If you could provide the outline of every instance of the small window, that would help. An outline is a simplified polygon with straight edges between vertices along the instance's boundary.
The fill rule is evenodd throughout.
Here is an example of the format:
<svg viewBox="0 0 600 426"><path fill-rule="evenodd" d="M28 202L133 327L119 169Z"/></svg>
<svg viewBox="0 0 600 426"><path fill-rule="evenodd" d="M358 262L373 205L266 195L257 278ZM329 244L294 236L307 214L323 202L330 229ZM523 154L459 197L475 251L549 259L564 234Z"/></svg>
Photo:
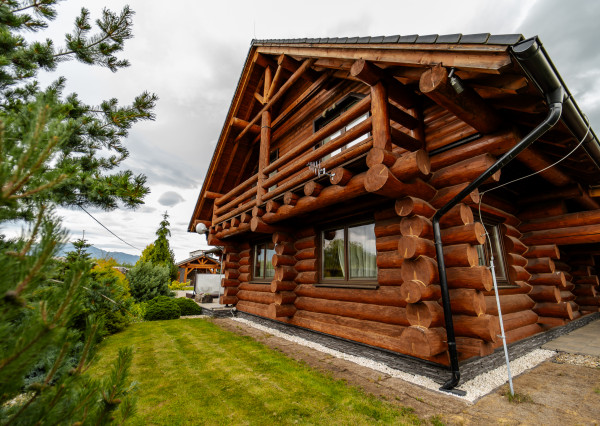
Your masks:
<svg viewBox="0 0 600 426"><path fill-rule="evenodd" d="M272 258L275 253L274 245L271 241L266 243L256 244L253 248L253 272L252 276L254 281L270 281L274 277L275 271L272 262Z"/></svg>
<svg viewBox="0 0 600 426"><path fill-rule="evenodd" d="M363 224L339 227L322 231L321 236L322 247L321 258L321 279L323 283L336 284L347 286L358 285L366 283L376 284L377 280L376 250L374 228L374 223Z"/></svg>
<svg viewBox="0 0 600 426"><path fill-rule="evenodd" d="M324 112L314 123L314 131L316 132L321 129L341 115L341 114L349 109L355 104L362 99L363 95L357 94L350 94ZM349 130L367 119L370 113L366 113L324 139L315 146L316 149L326 144L330 141L340 136ZM336 155L368 138L370 133L366 133L342 147L325 156L321 160L323 161Z"/></svg>
<svg viewBox="0 0 600 426"><path fill-rule="evenodd" d="M505 259L502 232L500 227L500 223L488 218L484 218L483 223L489 236L483 245L477 246L479 257L479 266L489 266L490 264L491 255L493 254L494 262L494 267L496 278L498 285L511 285L507 271Z"/></svg>

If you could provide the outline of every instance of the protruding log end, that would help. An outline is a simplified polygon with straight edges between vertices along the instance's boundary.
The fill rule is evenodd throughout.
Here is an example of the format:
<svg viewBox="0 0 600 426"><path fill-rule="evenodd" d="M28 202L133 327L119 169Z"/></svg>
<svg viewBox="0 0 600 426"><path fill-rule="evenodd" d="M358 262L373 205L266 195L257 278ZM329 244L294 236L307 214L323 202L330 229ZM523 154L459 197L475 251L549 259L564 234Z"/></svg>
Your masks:
<svg viewBox="0 0 600 426"><path fill-rule="evenodd" d="M307 196L318 196L323 188L324 187L320 184L314 181L310 181L305 184L304 189L304 194Z"/></svg>
<svg viewBox="0 0 600 426"><path fill-rule="evenodd" d="M290 317L294 315L296 311L296 307L293 305L280 305L272 304L268 306L267 311L270 318L275 318Z"/></svg>
<svg viewBox="0 0 600 426"><path fill-rule="evenodd" d="M369 168L373 167L377 164L383 164L390 167L394 164L397 159L397 155L390 151L385 150L380 148L372 148L367 155L366 159L366 163Z"/></svg>
<svg viewBox="0 0 600 426"><path fill-rule="evenodd" d="M441 353L447 350L446 335L444 328L425 328L416 326L412 326L405 329L401 336L401 348L403 353L419 357L432 357Z"/></svg>
<svg viewBox="0 0 600 426"><path fill-rule="evenodd" d="M331 173L330 182L335 185L345 186L350 180L353 176L352 172L342 167L336 167Z"/></svg>

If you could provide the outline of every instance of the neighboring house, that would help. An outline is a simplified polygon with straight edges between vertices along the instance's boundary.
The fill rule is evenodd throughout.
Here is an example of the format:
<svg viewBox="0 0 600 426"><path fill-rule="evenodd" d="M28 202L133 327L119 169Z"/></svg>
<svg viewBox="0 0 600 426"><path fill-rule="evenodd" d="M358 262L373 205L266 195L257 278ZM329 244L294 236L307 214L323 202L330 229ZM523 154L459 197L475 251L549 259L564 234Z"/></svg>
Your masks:
<svg viewBox="0 0 600 426"><path fill-rule="evenodd" d="M220 274L221 270L221 263L219 259L222 255L222 251L219 247L214 249L206 250L198 250L190 253L190 257L176 264L179 269L179 282L190 282L190 284L196 288L196 283L199 281L198 276L202 276L208 274ZM209 256L212 255L217 257L217 258Z"/></svg>
<svg viewBox="0 0 600 426"><path fill-rule="evenodd" d="M225 246L222 304L236 304L237 310L446 365L475 356L486 356L502 345L490 261L493 257L508 343L516 341L598 311L600 303L595 265L600 254L600 145L537 38L524 40L521 35L447 35L253 41L189 226L189 232L206 229L209 244ZM512 160L483 178L477 178L513 147L536 140ZM435 233L442 242L445 265L437 263ZM484 192L535 171L539 174L488 192ZM533 129L545 120L551 130L530 135ZM552 168L547 167L574 150L571 155ZM459 194L461 202L452 207L448 203ZM433 214L450 209L441 219Z"/></svg>

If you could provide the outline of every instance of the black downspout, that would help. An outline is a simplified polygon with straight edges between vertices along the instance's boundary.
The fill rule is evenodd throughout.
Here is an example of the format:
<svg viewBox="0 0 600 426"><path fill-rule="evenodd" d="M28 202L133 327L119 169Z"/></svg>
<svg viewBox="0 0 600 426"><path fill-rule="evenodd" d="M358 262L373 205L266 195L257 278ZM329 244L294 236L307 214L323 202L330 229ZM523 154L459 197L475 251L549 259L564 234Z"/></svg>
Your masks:
<svg viewBox="0 0 600 426"><path fill-rule="evenodd" d="M444 206L436 212L432 219L441 291L447 336L448 348L450 357L452 377L439 390L450 390L459 384L460 376L458 359L447 280L446 270L444 260L439 221L444 214L461 201L470 193L482 184L497 171L501 169L557 123L561 116L564 93L562 87L561 85L546 97L550 108L546 119L528 134L515 146L499 159L488 169Z"/></svg>

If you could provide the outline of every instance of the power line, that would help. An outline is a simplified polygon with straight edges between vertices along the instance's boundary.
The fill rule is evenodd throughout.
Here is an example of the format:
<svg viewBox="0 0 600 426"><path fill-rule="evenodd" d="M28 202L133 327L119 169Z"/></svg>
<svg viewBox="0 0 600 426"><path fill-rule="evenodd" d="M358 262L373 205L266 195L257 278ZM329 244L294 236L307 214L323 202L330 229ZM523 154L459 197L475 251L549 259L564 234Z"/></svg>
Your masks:
<svg viewBox="0 0 600 426"><path fill-rule="evenodd" d="M142 250L132 245L121 238L109 229L91 214L85 209L80 205L77 206L80 208L95 221L106 230L111 234L124 243L129 246L137 250L142 251Z"/></svg>

